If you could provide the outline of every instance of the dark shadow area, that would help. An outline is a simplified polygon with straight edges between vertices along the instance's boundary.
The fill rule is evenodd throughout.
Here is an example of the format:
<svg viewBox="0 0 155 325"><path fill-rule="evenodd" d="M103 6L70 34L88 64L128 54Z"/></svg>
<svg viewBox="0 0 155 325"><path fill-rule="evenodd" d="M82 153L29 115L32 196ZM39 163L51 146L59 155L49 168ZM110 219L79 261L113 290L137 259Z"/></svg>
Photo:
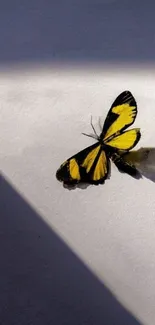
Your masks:
<svg viewBox="0 0 155 325"><path fill-rule="evenodd" d="M107 62L112 63L138 63L142 62L150 64L155 62L154 11L155 13L155 2L151 1L143 2L139 0L135 1L125 0L68 0L64 1L60 0L39 0L23 1L17 0L13 1L9 0L2 0L0 14L0 64L17 63L24 63L28 62L37 63L48 62L79 63L86 62L103 63Z"/></svg>
<svg viewBox="0 0 155 325"><path fill-rule="evenodd" d="M138 150L134 150L130 152L123 156L123 159L127 162L133 164L143 176L149 179L154 182L155 182L155 148L153 147L143 147Z"/></svg>
<svg viewBox="0 0 155 325"><path fill-rule="evenodd" d="M129 160L125 157L128 155L129 156L130 151L128 154L122 153L118 154L120 153L117 152L112 155L112 160L115 165L121 173L126 173L132 177L138 180L141 178L142 178L142 176L139 170L137 169L135 164L130 162L130 160L128 161Z"/></svg>
<svg viewBox="0 0 155 325"><path fill-rule="evenodd" d="M85 324L90 325L140 325L140 323L119 303L105 286L92 274L75 254L70 249L40 217L13 188L4 177L0 178L0 237L1 241L0 250L1 261L0 276L0 324L11 325L26 325L30 324L41 325L81 325Z"/></svg>

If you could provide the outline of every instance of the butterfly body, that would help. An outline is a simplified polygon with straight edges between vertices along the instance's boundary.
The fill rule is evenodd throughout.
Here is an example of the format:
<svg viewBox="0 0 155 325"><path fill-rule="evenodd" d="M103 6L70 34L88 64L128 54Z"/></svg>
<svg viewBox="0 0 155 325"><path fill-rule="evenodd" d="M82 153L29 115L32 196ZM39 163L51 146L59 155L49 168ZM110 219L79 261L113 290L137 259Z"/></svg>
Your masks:
<svg viewBox="0 0 155 325"><path fill-rule="evenodd" d="M129 91L123 91L116 99L110 109L106 119L100 136L96 136L97 142L76 154L68 159L61 165L56 174L57 179L64 182L65 184L72 185L80 182L98 185L103 183L108 176L110 168L110 159L113 160L116 165L119 169L128 173L131 175L137 172L134 166L130 166L121 159L120 152L122 155L127 152L135 146L139 140L141 135L138 128L126 131L124 130L133 123L137 114L137 107L135 99Z"/></svg>

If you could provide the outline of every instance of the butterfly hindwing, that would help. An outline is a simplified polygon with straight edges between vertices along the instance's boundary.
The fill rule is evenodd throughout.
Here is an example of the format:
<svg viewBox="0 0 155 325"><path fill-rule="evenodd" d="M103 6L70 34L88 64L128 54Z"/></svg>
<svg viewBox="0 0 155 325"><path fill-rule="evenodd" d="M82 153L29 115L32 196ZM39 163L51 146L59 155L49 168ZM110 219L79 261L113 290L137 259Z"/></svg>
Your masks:
<svg viewBox="0 0 155 325"><path fill-rule="evenodd" d="M107 142L105 139L105 144L111 147L115 148L119 150L129 150L133 148L138 142L141 136L139 128L134 128L136 129L133 129L123 132L119 135L114 137L110 140L107 139Z"/></svg>
<svg viewBox="0 0 155 325"><path fill-rule="evenodd" d="M124 91L118 96L112 105L109 111L103 127L103 130L100 137L104 140L105 140L121 133L128 127L133 124L137 114L137 105L135 100L133 96L130 91Z"/></svg>
<svg viewBox="0 0 155 325"><path fill-rule="evenodd" d="M98 184L102 184L107 177L109 170L109 160L107 157L105 152L104 152L100 143L97 143L81 151L67 160L61 165L56 174L57 179L64 182L66 184L76 184L81 182L85 183Z"/></svg>

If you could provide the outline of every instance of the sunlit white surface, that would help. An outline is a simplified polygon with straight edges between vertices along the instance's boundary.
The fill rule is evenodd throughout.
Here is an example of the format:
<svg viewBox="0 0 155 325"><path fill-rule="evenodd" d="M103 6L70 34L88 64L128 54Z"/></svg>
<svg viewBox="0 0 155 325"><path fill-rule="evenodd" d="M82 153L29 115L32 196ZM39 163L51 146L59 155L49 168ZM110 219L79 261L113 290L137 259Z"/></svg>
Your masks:
<svg viewBox="0 0 155 325"><path fill-rule="evenodd" d="M152 325L155 318L154 300L155 294L155 183L145 178L136 180L127 175L119 173L114 165L112 165L111 178L104 185L96 186L90 186L86 189L67 190L55 179L55 173L60 164L67 158L93 143L93 139L82 136L82 132L91 133L90 118L92 114L96 130L100 132L98 124L99 115L104 120L111 104L118 94L124 90L130 90L135 97L138 105L138 113L134 126L141 128L142 136L136 148L155 146L155 94L154 90L155 82L155 68L140 69L118 66L111 68L105 65L99 67L75 68L43 67L20 69L0 73L0 94L1 100L0 113L1 117L0 134L0 161L2 173L12 182L17 189L43 217L48 224L61 236L84 262L111 290L126 307L145 324Z"/></svg>

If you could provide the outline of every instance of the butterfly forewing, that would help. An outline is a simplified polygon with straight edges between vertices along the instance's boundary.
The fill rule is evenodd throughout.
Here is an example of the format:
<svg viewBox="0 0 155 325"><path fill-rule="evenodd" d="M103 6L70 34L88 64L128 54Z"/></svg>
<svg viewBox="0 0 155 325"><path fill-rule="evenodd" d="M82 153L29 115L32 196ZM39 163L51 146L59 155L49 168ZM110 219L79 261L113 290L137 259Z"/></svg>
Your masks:
<svg viewBox="0 0 155 325"><path fill-rule="evenodd" d="M136 117L137 113L137 105L135 100L132 94L128 91L124 91L118 96L112 105L109 111L103 127L103 130L100 137L104 140L114 137L115 135L119 135L124 130L131 125L132 125Z"/></svg>

